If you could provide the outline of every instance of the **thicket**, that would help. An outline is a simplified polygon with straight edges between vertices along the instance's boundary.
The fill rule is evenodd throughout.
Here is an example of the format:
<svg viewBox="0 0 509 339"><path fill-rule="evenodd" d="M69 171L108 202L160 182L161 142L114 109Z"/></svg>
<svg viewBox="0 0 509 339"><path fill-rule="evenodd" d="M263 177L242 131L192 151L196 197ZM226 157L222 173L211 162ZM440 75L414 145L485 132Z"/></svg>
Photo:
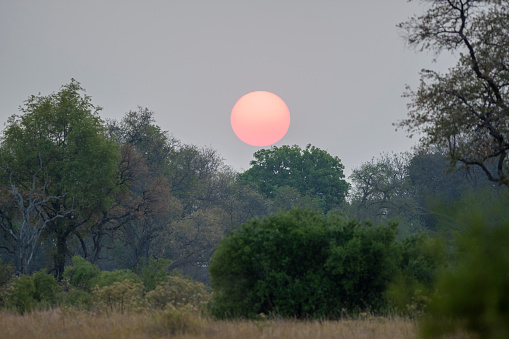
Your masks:
<svg viewBox="0 0 509 339"><path fill-rule="evenodd" d="M213 257L210 269L213 294L211 313L217 318L240 317L253 318L260 314L302 318L336 318L345 313L350 314L363 311L378 313L386 312L391 305L386 293L397 275L405 280L427 285L434 273L433 258L422 251L426 236L415 237L403 244L396 242L396 224L374 225L346 219L336 214L323 215L317 212L295 209L260 219L254 219L244 224L239 230L222 241Z"/></svg>
<svg viewBox="0 0 509 339"><path fill-rule="evenodd" d="M101 271L97 267L79 256L74 256L72 260L72 265L68 266L64 273L64 277L60 283L53 276L43 271L38 271L32 275L14 276L12 266L0 263L0 309L16 311L22 314L29 311L48 309L54 307L70 307L82 310L92 310L109 313L114 312L140 311L147 309L191 309L197 312L204 310L204 306L210 298L210 293L204 284L195 281L177 272L168 272L167 267L171 263L167 260L148 259L137 267L137 273L127 270Z"/></svg>

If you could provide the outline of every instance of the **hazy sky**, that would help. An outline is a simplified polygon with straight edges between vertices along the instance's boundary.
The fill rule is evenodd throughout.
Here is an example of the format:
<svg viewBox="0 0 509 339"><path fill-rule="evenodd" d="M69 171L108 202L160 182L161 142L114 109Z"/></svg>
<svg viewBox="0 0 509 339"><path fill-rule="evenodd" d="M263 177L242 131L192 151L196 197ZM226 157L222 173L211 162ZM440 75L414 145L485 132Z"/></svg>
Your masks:
<svg viewBox="0 0 509 339"><path fill-rule="evenodd" d="M101 117L120 119L127 112L141 106L154 110L157 124L183 142L215 148L228 164L238 170L248 169L253 153L259 149L241 142L232 131L229 120L232 107L241 96L255 90L270 91L280 96L288 105L291 115L290 131L276 146L297 144L303 147L309 143L339 157L345 166L347 175L356 167L383 152L409 150L416 140L407 139L404 131L395 132L392 123L406 117L406 101L401 97L405 84L416 86L420 68L446 69L447 59L432 65L433 55L408 50L395 25L425 8L402 0L310 0L232 1L212 0L120 1L96 0L28 1L0 0L0 122L4 123L30 95L56 92L73 77L79 81L95 104L104 107Z"/></svg>

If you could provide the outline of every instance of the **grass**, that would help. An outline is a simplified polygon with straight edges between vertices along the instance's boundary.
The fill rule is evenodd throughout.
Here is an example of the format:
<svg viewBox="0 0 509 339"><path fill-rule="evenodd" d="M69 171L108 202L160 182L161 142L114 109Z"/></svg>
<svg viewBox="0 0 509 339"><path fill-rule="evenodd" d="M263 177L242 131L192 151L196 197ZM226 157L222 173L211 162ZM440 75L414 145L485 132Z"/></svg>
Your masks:
<svg viewBox="0 0 509 339"><path fill-rule="evenodd" d="M411 338L416 336L417 326L413 321L405 319L394 319L369 317L365 319L347 319L336 321L312 321L278 320L252 321L243 320L231 321L217 321L191 314L174 311L160 312L99 314L99 313L60 309L54 309L46 311L38 311L22 315L4 312L0 312L0 338L160 338L240 338L244 339L257 338L381 338Z"/></svg>

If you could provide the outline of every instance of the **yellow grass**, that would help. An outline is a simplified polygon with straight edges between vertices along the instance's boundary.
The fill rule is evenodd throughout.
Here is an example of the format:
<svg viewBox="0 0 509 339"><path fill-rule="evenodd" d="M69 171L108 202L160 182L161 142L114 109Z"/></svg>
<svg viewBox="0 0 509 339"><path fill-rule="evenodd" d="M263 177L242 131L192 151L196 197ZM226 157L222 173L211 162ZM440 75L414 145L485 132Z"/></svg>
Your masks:
<svg viewBox="0 0 509 339"><path fill-rule="evenodd" d="M370 318L362 320L318 321L275 320L257 321L217 321L189 314L161 312L154 313L102 314L78 311L64 311L60 309L45 311L39 311L21 316L13 313L0 312L0 338L160 338L239 338L243 339L258 338L381 338L411 338L416 336L416 324L409 320L400 319Z"/></svg>

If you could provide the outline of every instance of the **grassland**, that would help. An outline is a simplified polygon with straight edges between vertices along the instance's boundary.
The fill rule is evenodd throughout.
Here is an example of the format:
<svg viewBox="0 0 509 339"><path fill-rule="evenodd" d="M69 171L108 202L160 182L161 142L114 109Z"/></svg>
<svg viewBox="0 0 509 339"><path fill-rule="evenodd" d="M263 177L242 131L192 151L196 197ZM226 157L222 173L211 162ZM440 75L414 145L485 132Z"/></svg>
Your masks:
<svg viewBox="0 0 509 339"><path fill-rule="evenodd" d="M367 319L347 319L336 321L306 321L284 320L236 321L216 321L208 318L190 314L171 312L149 312L145 313L109 314L60 309L55 309L47 311L38 311L22 315L4 312L0 313L0 338L160 338L240 338L244 339L257 338L374 338L415 338L416 326L411 320L368 317Z"/></svg>

